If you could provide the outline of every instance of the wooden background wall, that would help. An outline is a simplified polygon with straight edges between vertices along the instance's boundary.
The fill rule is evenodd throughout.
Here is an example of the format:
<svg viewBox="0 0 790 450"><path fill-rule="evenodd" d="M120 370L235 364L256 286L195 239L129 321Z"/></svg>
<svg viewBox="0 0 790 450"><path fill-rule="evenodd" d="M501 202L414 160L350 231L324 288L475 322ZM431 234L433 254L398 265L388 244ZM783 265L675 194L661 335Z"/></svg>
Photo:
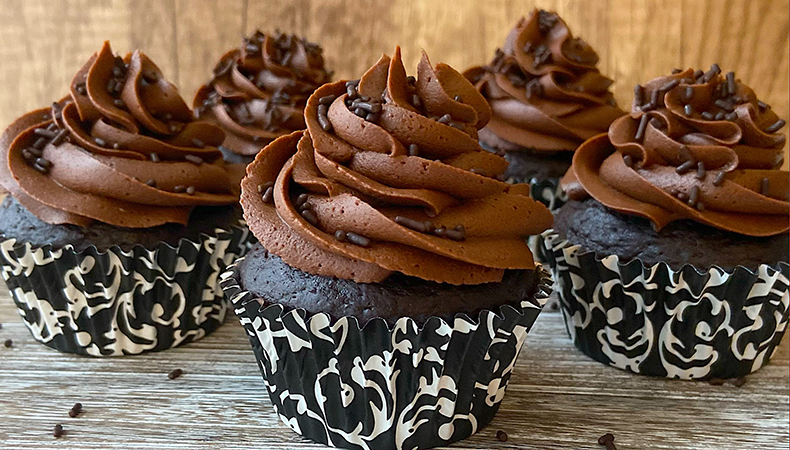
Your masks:
<svg viewBox="0 0 790 450"><path fill-rule="evenodd" d="M408 71L414 72L421 48L426 50L434 63L443 61L461 70L471 65L488 62L516 21L537 5L560 12L575 33L593 45L601 56L600 69L616 81L614 91L620 104L629 104L633 85L680 67L705 68L717 61L724 71L733 70L784 118L788 119L788 54L788 0L367 0L0 0L0 129L24 111L49 104L63 95L72 74L108 38L116 51L125 52L138 47L147 53L190 101L197 87L208 78L212 67L223 52L239 44L242 36L256 28L298 33L322 45L329 67L335 69L337 78L357 77L384 52L390 54L396 44L402 46Z"/></svg>

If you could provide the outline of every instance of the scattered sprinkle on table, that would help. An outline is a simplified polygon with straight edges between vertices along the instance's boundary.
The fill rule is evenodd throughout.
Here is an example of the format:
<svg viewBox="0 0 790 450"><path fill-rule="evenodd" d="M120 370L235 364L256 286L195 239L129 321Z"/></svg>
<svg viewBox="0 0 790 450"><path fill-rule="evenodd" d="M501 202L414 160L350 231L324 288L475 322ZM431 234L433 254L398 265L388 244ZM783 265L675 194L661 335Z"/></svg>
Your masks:
<svg viewBox="0 0 790 450"><path fill-rule="evenodd" d="M173 380L183 375L184 371L181 369L175 369L168 374L168 378L171 380Z"/></svg>

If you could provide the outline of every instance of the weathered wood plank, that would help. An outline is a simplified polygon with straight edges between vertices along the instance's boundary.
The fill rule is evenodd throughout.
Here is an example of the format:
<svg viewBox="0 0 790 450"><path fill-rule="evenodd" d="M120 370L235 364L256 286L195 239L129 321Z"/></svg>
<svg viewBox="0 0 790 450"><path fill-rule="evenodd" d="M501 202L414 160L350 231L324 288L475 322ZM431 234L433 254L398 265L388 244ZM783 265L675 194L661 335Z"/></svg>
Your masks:
<svg viewBox="0 0 790 450"><path fill-rule="evenodd" d="M237 449L262 448L316 449L324 447L304 441L280 423L269 402L247 339L234 316L213 335L192 345L162 353L112 359L85 358L59 354L35 342L26 331L4 287L0 291L0 340L13 339L13 348L0 347L0 442L8 448L131 449ZM545 312L529 336L510 383L508 393L493 423L471 438L452 447L470 449L598 449L596 438L606 432L614 432L620 449L775 449L788 447L788 366L790 351L786 338L770 365L748 378L748 383L739 389L733 385L713 386L703 382L684 382L636 376L596 363L575 350L566 335L558 312ZM76 401L83 402L85 413L76 419L68 418L67 412ZM50 434L55 423L62 423L68 434L57 441ZM166 374L178 367L187 373L176 380L168 380ZM497 441L495 435L500 428L510 434L507 444Z"/></svg>
<svg viewBox="0 0 790 450"><path fill-rule="evenodd" d="M200 2L189 0L175 0L175 22L178 59L179 88L182 95L190 105L196 91L204 83L210 79L212 69L225 52L240 45L243 34L243 23L246 12L244 0L215 0Z"/></svg>

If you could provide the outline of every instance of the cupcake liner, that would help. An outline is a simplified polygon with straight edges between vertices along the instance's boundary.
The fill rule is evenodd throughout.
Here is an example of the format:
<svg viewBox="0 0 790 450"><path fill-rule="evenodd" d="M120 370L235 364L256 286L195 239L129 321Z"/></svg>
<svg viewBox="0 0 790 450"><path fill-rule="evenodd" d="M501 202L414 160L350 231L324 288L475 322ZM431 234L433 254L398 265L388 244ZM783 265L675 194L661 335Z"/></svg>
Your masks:
<svg viewBox="0 0 790 450"><path fill-rule="evenodd" d="M499 407L516 360L528 332L549 295L551 279L543 268L536 295L515 306L505 305L495 313L484 309L476 320L458 313L451 324L438 317L432 317L421 327L411 318L403 317L391 328L379 317L361 327L355 317L343 317L333 321L326 313L311 314L302 309L287 309L268 300L262 304L252 293L242 290L234 264L222 276L221 283L249 337L273 405L281 420L294 431L314 441L340 448L381 450L394 449L425 449L447 444L466 438L490 422Z"/></svg>
<svg viewBox="0 0 790 450"><path fill-rule="evenodd" d="M640 374L685 379L730 378L747 375L766 364L781 340L787 327L789 299L788 263L780 262L774 266L760 265L755 272L740 265L730 272L715 265L702 271L688 264L675 271L664 262L647 267L639 258L623 264L615 254L599 258L562 238L551 229L541 235L542 259L547 260L556 283L567 331L577 347L585 354L602 363Z"/></svg>
<svg viewBox="0 0 790 450"><path fill-rule="evenodd" d="M217 228L213 237L200 233L199 242L181 238L176 248L164 242L151 250L137 244L128 252L115 245L102 253L94 245L78 252L70 245L55 249L50 245L39 247L12 239L0 239L0 262L3 276L20 314L35 340L62 352L93 356L116 356L163 350L200 339L215 330L224 321L227 305L218 284L218 275L237 257L246 253L255 240L244 222L228 230Z"/></svg>
<svg viewBox="0 0 790 450"><path fill-rule="evenodd" d="M530 180L530 195L533 199L541 202L548 207L550 211L554 212L568 201L567 193L560 187L560 178L548 178L539 180L534 178Z"/></svg>

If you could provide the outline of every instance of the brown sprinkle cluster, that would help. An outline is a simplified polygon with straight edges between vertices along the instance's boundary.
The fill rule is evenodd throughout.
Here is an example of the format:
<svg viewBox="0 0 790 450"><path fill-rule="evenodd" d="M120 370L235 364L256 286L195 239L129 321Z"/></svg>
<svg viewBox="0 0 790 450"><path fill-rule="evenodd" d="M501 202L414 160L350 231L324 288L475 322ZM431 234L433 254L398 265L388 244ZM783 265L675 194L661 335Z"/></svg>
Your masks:
<svg viewBox="0 0 790 450"><path fill-rule="evenodd" d="M357 89L359 84L359 80L353 80L346 83L346 104L347 108L366 121L375 123L379 119L382 108L382 99L375 99L365 96L360 96ZM331 129L328 119L322 121L322 116L326 119L326 111L322 114L321 106L325 105L319 104L319 111L318 115L320 124L324 131L328 131L324 125L324 121L329 125L328 128ZM328 106L325 107L328 111Z"/></svg>
<svg viewBox="0 0 790 450"><path fill-rule="evenodd" d="M449 229L443 226L437 227L430 221L422 222L402 216L396 216L394 220L396 223L405 227L421 233L432 234L436 236L450 239L456 241L464 241L466 238L465 230L464 226L460 224L451 229Z"/></svg>
<svg viewBox="0 0 790 450"><path fill-rule="evenodd" d="M33 132L36 137L32 145L22 150L22 155L26 162L36 170L43 174L47 174L50 170L52 166L52 162L42 157L43 149L47 144L51 144L55 146L59 145L68 139L68 130L59 128L55 122L49 124L46 128L36 128Z"/></svg>
<svg viewBox="0 0 790 450"><path fill-rule="evenodd" d="M737 87L734 72L729 72L724 76L724 80L716 85L713 94L716 99L713 103L716 109L709 111L695 111L690 103L684 104L684 115L691 118L720 121L736 121L738 117L735 107L740 104L748 102L748 98L737 96ZM688 102L693 99L693 84L706 84L722 73L719 64L713 64L707 72L697 70L691 78L677 79L670 80L658 89L651 92L650 100L645 102L645 88L639 84L634 87L634 102L644 113L663 106L663 95L681 84L686 85L682 99ZM688 147L683 145L680 150L686 156L686 160L675 168L678 174L684 174L696 168L695 178L700 181L704 181L708 172L703 161L695 161ZM688 194L673 188L670 194L699 210L704 210L705 206L699 199L700 191L699 186L694 186ZM638 143L643 141L648 122L658 129L664 125L656 118L651 118L646 114L642 114L634 138ZM762 131L773 134L787 124L784 120L780 119ZM712 184L717 187L722 185L727 175L723 170L715 174ZM769 178L763 178L758 191L763 195L767 195L769 191ZM622 158L627 167L634 168L638 166L629 154ZM770 106L758 100L759 111L766 111ZM681 69L673 69L672 74L682 73Z"/></svg>

